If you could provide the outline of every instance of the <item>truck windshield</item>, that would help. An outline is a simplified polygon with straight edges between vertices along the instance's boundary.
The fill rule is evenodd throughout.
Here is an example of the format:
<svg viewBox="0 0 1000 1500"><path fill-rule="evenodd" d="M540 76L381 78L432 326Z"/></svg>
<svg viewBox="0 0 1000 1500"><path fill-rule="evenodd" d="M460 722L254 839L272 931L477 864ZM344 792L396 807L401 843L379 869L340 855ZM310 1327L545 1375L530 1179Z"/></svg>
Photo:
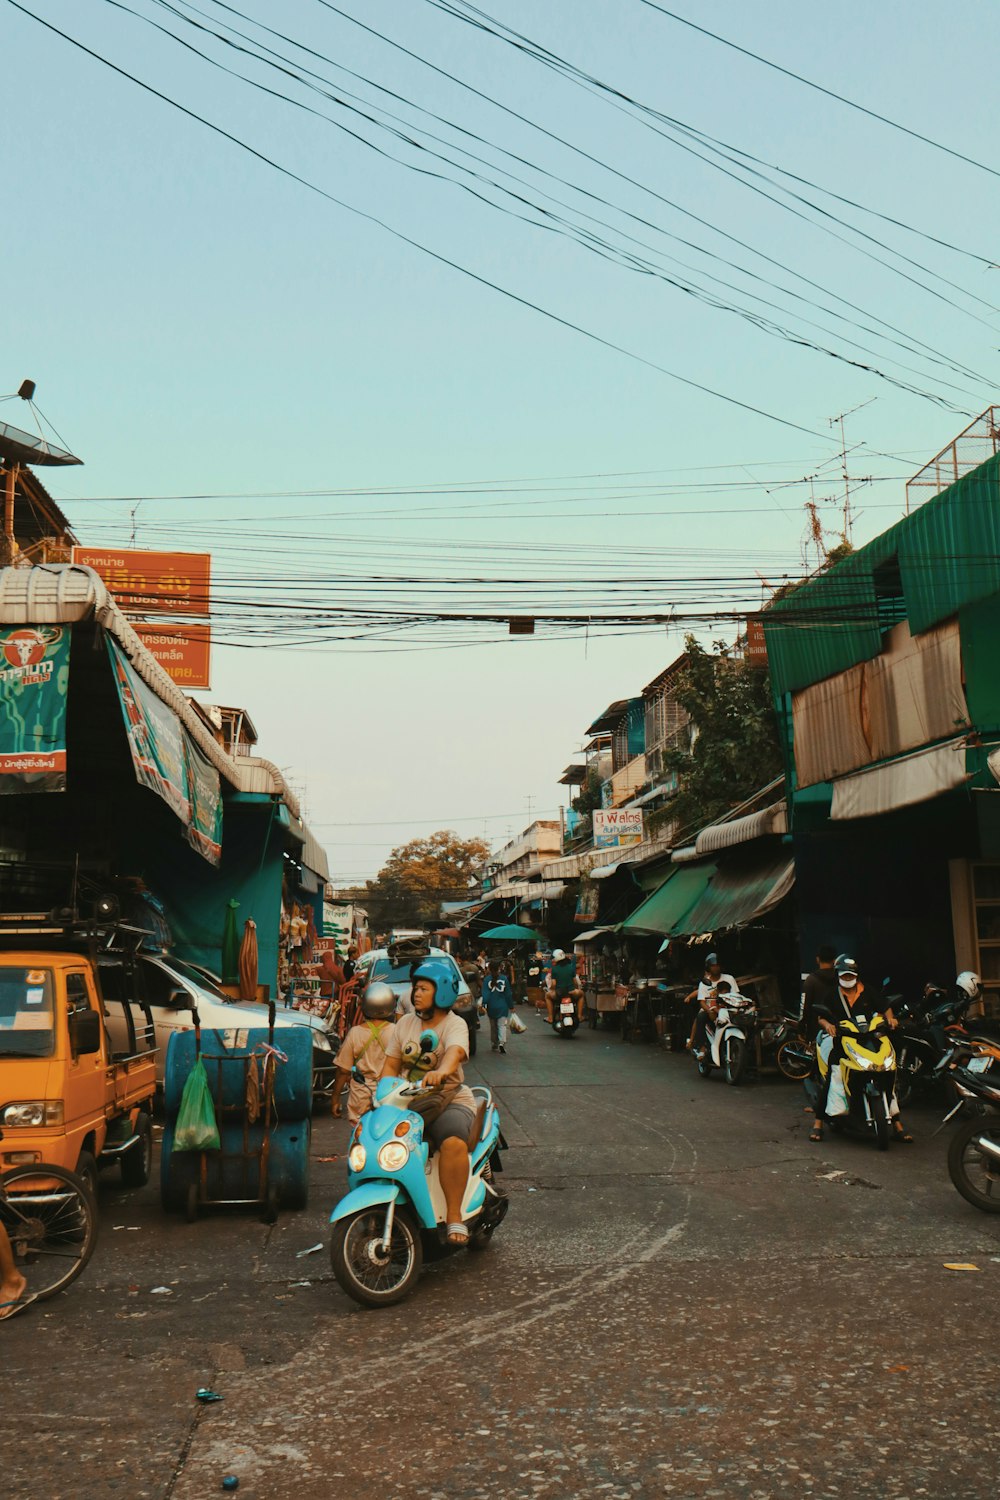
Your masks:
<svg viewBox="0 0 1000 1500"><path fill-rule="evenodd" d="M46 969L31 969L0 966L0 1057L50 1057L54 1052L53 971Z"/></svg>

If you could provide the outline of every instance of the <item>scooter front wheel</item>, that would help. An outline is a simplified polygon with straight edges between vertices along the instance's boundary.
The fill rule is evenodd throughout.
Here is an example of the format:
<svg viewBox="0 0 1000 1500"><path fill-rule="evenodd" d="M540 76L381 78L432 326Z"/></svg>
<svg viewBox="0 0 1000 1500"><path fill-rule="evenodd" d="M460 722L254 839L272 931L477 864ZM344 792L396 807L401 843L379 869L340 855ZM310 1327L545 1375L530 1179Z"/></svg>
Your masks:
<svg viewBox="0 0 1000 1500"><path fill-rule="evenodd" d="M746 1061L746 1043L740 1038L732 1035L724 1039L724 1072L727 1083L734 1086L738 1085L743 1077Z"/></svg>
<svg viewBox="0 0 1000 1500"><path fill-rule="evenodd" d="M335 1224L331 1246L331 1262L334 1275L344 1291L362 1305L373 1307L387 1306L399 1302L409 1293L420 1274L423 1257L420 1235L408 1210L397 1206L394 1214L390 1242L387 1248L382 1249L387 1208L380 1206L363 1210Z"/></svg>
<svg viewBox="0 0 1000 1500"><path fill-rule="evenodd" d="M800 1037L793 1037L782 1043L777 1052L776 1059L777 1065L782 1075L793 1081L803 1081L810 1077L814 1060L810 1050Z"/></svg>
<svg viewBox="0 0 1000 1500"><path fill-rule="evenodd" d="M951 1180L958 1191L968 1202L984 1212L1000 1213L1000 1158L993 1153L1000 1148L1000 1122L994 1117L973 1119L960 1126L951 1139L948 1152L948 1167ZM984 1140L993 1150L984 1149Z"/></svg>

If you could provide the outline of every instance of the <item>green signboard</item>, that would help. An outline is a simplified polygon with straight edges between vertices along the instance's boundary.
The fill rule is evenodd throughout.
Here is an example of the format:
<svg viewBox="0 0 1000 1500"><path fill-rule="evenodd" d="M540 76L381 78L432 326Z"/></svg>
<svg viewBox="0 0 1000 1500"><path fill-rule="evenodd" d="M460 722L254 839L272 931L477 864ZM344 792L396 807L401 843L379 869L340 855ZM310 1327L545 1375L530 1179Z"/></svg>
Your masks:
<svg viewBox="0 0 1000 1500"><path fill-rule="evenodd" d="M0 630L0 794L61 791L66 789L66 710L69 675L70 635L69 627L29 625Z"/></svg>
<svg viewBox="0 0 1000 1500"><path fill-rule="evenodd" d="M221 863L222 807L220 775L214 766L202 755L175 712L140 678L129 661L109 636L107 642L137 780L160 796L183 822L189 843L212 864Z"/></svg>

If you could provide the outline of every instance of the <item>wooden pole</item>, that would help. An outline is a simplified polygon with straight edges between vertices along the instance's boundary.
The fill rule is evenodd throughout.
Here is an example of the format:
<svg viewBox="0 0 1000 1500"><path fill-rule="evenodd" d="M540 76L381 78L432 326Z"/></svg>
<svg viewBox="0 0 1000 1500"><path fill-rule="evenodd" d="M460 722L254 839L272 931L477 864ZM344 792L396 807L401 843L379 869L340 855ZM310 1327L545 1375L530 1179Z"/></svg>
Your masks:
<svg viewBox="0 0 1000 1500"><path fill-rule="evenodd" d="M5 473L4 530L4 551L3 560L5 565L13 564L15 553L14 517L16 479L19 466L15 463L7 465Z"/></svg>

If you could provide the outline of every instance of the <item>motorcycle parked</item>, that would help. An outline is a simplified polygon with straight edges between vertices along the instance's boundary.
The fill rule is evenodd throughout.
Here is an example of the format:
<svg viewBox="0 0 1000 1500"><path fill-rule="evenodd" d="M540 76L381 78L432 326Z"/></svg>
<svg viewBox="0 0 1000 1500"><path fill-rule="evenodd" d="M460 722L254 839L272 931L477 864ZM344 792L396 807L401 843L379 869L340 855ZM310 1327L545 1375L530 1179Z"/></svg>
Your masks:
<svg viewBox="0 0 1000 1500"><path fill-rule="evenodd" d="M714 1020L710 1019L706 1029L706 1046L701 1056L695 1056L700 1077L709 1078L714 1067L721 1069L727 1083L734 1086L739 1084L744 1075L757 1017L757 1008L753 999L734 992L719 996Z"/></svg>
<svg viewBox="0 0 1000 1500"><path fill-rule="evenodd" d="M948 1151L948 1171L954 1186L967 1201L984 1212L1000 1213L1000 1112L973 1116L962 1124L951 1139ZM946 1120L967 1102L996 1111L1000 1111L1000 1049L993 1047L968 1060L967 1066L953 1068L952 1078L960 1100Z"/></svg>
<svg viewBox="0 0 1000 1500"><path fill-rule="evenodd" d="M759 1028L758 1043L761 1062L777 1067L784 1077L796 1082L802 1082L810 1076L813 1070L815 1059L814 1046L805 1036L802 1004L797 1015L785 1014L778 1019L765 1021Z"/></svg>
<svg viewBox="0 0 1000 1500"><path fill-rule="evenodd" d="M827 1092L826 1086L831 1064L832 1048L817 1043L818 1079L810 1079L805 1086L807 1097L818 1118L822 1097L827 1094L825 1118L833 1130L844 1129L867 1138L874 1137L879 1150L887 1150L892 1132L891 1120L896 1074L896 1060L885 1017L877 1011L869 1016L860 1015L837 1021L841 1055L834 1065L838 1071Z"/></svg>
<svg viewBox="0 0 1000 1500"><path fill-rule="evenodd" d="M918 1001L905 1001L893 1007L900 1024L894 1041L897 1060L897 1096L901 1106L914 1099L932 1094L949 1075L948 1070L958 1051L968 1048L981 1024L967 1025L965 1017L974 997L958 988L952 996L940 987L928 985Z"/></svg>
<svg viewBox="0 0 1000 1500"><path fill-rule="evenodd" d="M395 1077L380 1079L375 1092L375 1107L363 1115L353 1133L348 1153L348 1191L332 1212L331 1262L334 1275L345 1292L363 1306L386 1306L401 1301L415 1287L424 1259L436 1259L463 1247L448 1244L445 1198L439 1182L439 1159L424 1138L422 1113L439 1091ZM498 1151L505 1146L490 1089L473 1087L478 1107L469 1142L470 1168L461 1216L469 1231L469 1249L486 1249L510 1204L493 1176L499 1168Z"/></svg>

